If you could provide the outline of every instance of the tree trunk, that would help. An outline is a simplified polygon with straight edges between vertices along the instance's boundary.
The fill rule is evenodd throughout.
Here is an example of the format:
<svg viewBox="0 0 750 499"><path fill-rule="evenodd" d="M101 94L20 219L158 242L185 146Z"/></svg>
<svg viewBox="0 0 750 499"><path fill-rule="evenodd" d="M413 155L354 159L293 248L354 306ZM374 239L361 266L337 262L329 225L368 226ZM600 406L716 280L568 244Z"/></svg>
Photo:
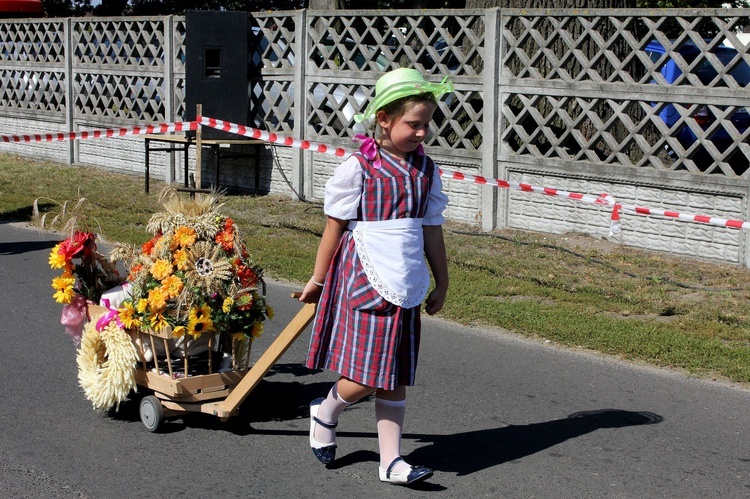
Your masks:
<svg viewBox="0 0 750 499"><path fill-rule="evenodd" d="M345 9L345 0L309 0L308 5L309 10L336 10Z"/></svg>

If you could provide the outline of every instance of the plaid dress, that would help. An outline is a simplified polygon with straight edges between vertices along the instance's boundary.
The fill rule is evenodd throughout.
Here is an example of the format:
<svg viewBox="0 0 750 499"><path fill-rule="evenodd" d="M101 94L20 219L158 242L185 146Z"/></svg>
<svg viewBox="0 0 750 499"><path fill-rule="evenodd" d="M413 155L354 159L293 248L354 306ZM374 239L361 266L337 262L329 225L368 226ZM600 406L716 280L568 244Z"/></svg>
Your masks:
<svg viewBox="0 0 750 499"><path fill-rule="evenodd" d="M364 385L391 390L400 385L410 386L414 384L421 332L420 307L403 308L385 301L370 284L359 258L351 231L345 230L328 271L314 323L306 366L312 369L328 369ZM402 218L424 218L436 166L428 156L413 153L403 162L380 150L382 167L377 169L359 153L354 153L362 168L362 191L357 214L357 221L378 221Z"/></svg>

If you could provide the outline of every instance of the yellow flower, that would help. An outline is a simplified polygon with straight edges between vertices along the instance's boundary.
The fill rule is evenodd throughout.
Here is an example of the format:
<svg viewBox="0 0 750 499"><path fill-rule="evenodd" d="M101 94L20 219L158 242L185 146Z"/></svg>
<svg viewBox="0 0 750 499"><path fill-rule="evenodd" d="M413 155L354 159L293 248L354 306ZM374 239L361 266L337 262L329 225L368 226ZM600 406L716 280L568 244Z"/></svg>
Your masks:
<svg viewBox="0 0 750 499"><path fill-rule="evenodd" d="M163 259L159 259L151 264L150 268L150 272L157 280L161 281L165 279L172 274L173 270L172 264L168 261Z"/></svg>
<svg viewBox="0 0 750 499"><path fill-rule="evenodd" d="M64 254L59 254L60 244L58 244L52 248L49 258L49 264L51 268L56 269L63 268L67 262Z"/></svg>
<svg viewBox="0 0 750 499"><path fill-rule="evenodd" d="M190 319L187 328L187 332L196 338L204 333L215 331L214 330L213 322L210 317L206 316L205 317Z"/></svg>
<svg viewBox="0 0 750 499"><path fill-rule="evenodd" d="M273 319L275 314L273 307L269 306L267 306L266 309L266 314L269 319Z"/></svg>
<svg viewBox="0 0 750 499"><path fill-rule="evenodd" d="M253 327L251 334L251 335L253 339L257 339L262 335L264 327L262 322L256 322Z"/></svg>
<svg viewBox="0 0 750 499"><path fill-rule="evenodd" d="M136 310L132 303L128 302L124 302L118 311L118 315L120 319L123 324L127 329L140 327L142 325L142 321L135 316Z"/></svg>
<svg viewBox="0 0 750 499"><path fill-rule="evenodd" d="M222 306L222 311L225 313L229 313L231 310L234 300L230 297L228 297L224 299Z"/></svg>
<svg viewBox="0 0 750 499"><path fill-rule="evenodd" d="M67 277L63 275L59 277L53 278L52 285L53 289L60 291L68 288L72 289L75 284L75 277Z"/></svg>
<svg viewBox="0 0 750 499"><path fill-rule="evenodd" d="M147 301L148 299L148 305L153 312L161 312L166 308L167 304L168 296L165 291L161 288L155 288L149 291Z"/></svg>
<svg viewBox="0 0 750 499"><path fill-rule="evenodd" d="M175 232L170 245L172 250L177 247L185 248L190 246L195 243L197 239L197 235L194 229L187 227L182 226L178 228Z"/></svg>
<svg viewBox="0 0 750 499"><path fill-rule="evenodd" d="M204 303L204 304L197 308L194 307L189 310L188 320L191 321L201 320L207 317L210 321L211 313L211 309L209 305Z"/></svg>
<svg viewBox="0 0 750 499"><path fill-rule="evenodd" d="M180 325L175 327L172 332L173 337L179 338L182 337L186 333L187 329L185 326Z"/></svg>
<svg viewBox="0 0 750 499"><path fill-rule="evenodd" d="M151 316L150 321L150 327L155 331L159 331L168 325L168 323L163 315L159 313L156 313Z"/></svg>
<svg viewBox="0 0 750 499"><path fill-rule="evenodd" d="M61 289L55 292L53 296L57 303L64 304L70 304L75 293L72 287Z"/></svg>
<svg viewBox="0 0 750 499"><path fill-rule="evenodd" d="M171 275L162 281L162 288L168 296L170 298L175 298L183 291L184 285L182 281L179 277L175 275Z"/></svg>
<svg viewBox="0 0 750 499"><path fill-rule="evenodd" d="M146 298L141 298L136 306L137 313L144 314L148 306L148 299Z"/></svg>
<svg viewBox="0 0 750 499"><path fill-rule="evenodd" d="M189 268L189 254L187 250L183 249L177 249L173 254L173 265L179 270L184 271Z"/></svg>

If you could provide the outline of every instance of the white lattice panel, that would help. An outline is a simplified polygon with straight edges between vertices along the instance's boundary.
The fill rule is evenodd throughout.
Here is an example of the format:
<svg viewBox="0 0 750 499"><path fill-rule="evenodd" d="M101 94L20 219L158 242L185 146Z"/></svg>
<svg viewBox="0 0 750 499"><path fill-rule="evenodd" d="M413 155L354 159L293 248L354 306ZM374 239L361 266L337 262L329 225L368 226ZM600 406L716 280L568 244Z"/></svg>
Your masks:
<svg viewBox="0 0 750 499"><path fill-rule="evenodd" d="M750 53L737 34L748 17L717 15L726 11L707 9L666 15L643 11L602 11L591 15L558 11L511 11L502 19L503 57L500 74L507 86L502 104L504 131L502 138L510 155L581 160L615 166L631 166L660 171L682 171L731 177L748 175L750 124Z"/></svg>

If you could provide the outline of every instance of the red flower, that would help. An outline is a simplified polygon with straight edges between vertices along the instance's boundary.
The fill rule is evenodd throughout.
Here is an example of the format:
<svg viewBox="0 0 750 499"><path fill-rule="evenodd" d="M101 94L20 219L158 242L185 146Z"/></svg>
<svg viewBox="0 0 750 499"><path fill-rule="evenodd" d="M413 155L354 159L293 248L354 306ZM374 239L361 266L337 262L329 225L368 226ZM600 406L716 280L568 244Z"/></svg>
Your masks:
<svg viewBox="0 0 750 499"><path fill-rule="evenodd" d="M156 243L161 239L162 235L161 233L157 233L153 238L142 245L142 252L147 255L151 254Z"/></svg>
<svg viewBox="0 0 750 499"><path fill-rule="evenodd" d="M242 311L246 311L252 309L254 303L252 295L248 293L242 293L236 299L234 305L237 310Z"/></svg>
<svg viewBox="0 0 750 499"><path fill-rule="evenodd" d="M240 264L237 267L237 274L243 287L254 287L257 285L258 279L256 274L253 269L244 265Z"/></svg>
<svg viewBox="0 0 750 499"><path fill-rule="evenodd" d="M215 236L215 242L221 245L224 251L228 253L232 251L234 247L234 235L232 231L224 230Z"/></svg>
<svg viewBox="0 0 750 499"><path fill-rule="evenodd" d="M65 256L66 260L70 261L73 258L79 256L83 258L90 257L96 249L95 240L96 236L92 233L76 232L72 236L63 241L60 245L59 253Z"/></svg>

